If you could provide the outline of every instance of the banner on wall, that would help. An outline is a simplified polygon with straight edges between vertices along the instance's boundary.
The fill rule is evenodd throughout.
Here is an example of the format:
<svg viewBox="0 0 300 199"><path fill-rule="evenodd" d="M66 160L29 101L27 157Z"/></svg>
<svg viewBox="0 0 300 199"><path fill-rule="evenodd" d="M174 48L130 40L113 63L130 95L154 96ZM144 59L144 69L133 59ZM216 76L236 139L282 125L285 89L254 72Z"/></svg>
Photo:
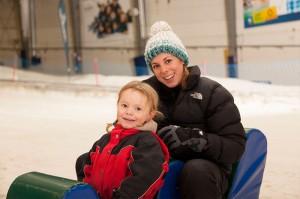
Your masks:
<svg viewBox="0 0 300 199"><path fill-rule="evenodd" d="M64 45L65 56L66 60L67 68L68 73L71 72L70 64L69 63L69 55L68 40L67 23L66 9L65 8L64 0L60 0L58 6L58 15L59 15L61 31Z"/></svg>
<svg viewBox="0 0 300 199"><path fill-rule="evenodd" d="M300 20L300 0L243 0L244 14L244 24L245 28L249 28L259 26L292 21L296 20Z"/></svg>

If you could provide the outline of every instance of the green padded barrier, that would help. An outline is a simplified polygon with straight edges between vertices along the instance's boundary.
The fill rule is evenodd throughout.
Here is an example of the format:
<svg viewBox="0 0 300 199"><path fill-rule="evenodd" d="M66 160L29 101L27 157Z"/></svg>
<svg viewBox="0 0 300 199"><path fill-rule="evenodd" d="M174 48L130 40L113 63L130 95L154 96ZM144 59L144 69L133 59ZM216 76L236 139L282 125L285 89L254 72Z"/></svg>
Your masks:
<svg viewBox="0 0 300 199"><path fill-rule="evenodd" d="M7 199L63 199L66 192L72 187L81 183L77 181L59 177L45 174L37 172L29 172L17 177L13 182L8 190Z"/></svg>

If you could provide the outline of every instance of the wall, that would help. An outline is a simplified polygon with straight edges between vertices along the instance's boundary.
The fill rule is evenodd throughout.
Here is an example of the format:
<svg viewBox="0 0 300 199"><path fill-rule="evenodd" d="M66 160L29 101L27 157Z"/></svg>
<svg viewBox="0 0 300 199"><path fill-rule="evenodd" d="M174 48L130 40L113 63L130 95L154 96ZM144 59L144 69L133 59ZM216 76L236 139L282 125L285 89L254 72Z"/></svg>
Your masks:
<svg viewBox="0 0 300 199"><path fill-rule="evenodd" d="M68 73L67 68L67 63L65 57L63 45L62 33L60 27L60 23L58 15L58 4L59 0L55 0L51 1L47 0L45 1L35 1L36 23L36 41L37 55L41 57L42 61L42 64L32 68L38 71L47 73L64 75ZM69 45L72 44L72 39L70 31L71 30L70 23L68 23L68 31ZM67 13L68 13L68 3L65 4ZM72 54L72 51L69 53Z"/></svg>
<svg viewBox="0 0 300 199"><path fill-rule="evenodd" d="M17 54L18 50L20 47L20 28L18 22L18 16L16 12L16 8L17 4L15 0L8 0L4 1L0 1L1 10L0 15L0 65L13 65L17 64L18 60L17 59L18 55Z"/></svg>
<svg viewBox="0 0 300 199"><path fill-rule="evenodd" d="M157 20L167 20L186 45L191 58L191 65L196 64L200 65L205 68L205 73L226 76L224 61L224 47L226 44L226 35L223 2L219 0L205 1L190 0L188 3L177 0L146 1L147 25L148 32L151 24ZM80 0L82 49L83 72L88 73L92 73L94 69L94 59L98 59L99 71L104 74L120 75L134 75L135 71L133 62L133 58L138 55L136 33L134 27L134 23L129 23L128 34L117 34L99 39L88 28L93 19L98 13L97 2L107 2L99 0ZM36 46L38 55L42 57L42 64L31 69L43 72L59 74L66 74L66 65L57 11L58 0L44 0L42 1L35 1L36 11ZM124 0L119 1L125 11L132 7L132 1ZM69 38L72 38L70 32L71 28L69 26ZM70 46L72 46L72 40L69 40ZM69 57L72 59L72 50ZM187 9L190 12L182 12ZM213 10L214 14L209 13ZM165 10L168 9L168 14Z"/></svg>
<svg viewBox="0 0 300 199"><path fill-rule="evenodd" d="M190 57L190 65L200 65L203 74L223 77L227 76L227 68L225 58L225 52L227 48L227 36L225 14L225 0L191 0L187 1L175 0L145 0L146 14L146 29L148 33L151 25L158 20L167 20L186 46ZM300 20L292 22L281 23L250 28L244 28L243 1L236 1L236 6L238 57L238 76L243 79L282 84L300 85ZM93 73L97 67L99 72L106 75L135 75L135 67L132 59L138 55L137 31L135 27L136 17L133 22L128 24L128 34L117 33L101 39L87 29L98 12L97 2L107 2L103 0L80 0L80 6L81 18L79 22L81 26L83 73ZM30 69L48 73L66 74L67 70L57 10L58 0L35 0L36 12L36 46L38 55L42 57L42 64ZM1 21L10 16L5 25L0 26L1 33L0 42L0 63L9 64L15 63L19 46L19 31L16 19L16 13L10 14L11 3L16 1L1 1L1 6L6 8L0 14ZM118 0L125 11L133 7L133 0ZM70 49L73 46L71 30L69 26ZM74 52L70 50L70 59L72 63Z"/></svg>
<svg viewBox="0 0 300 199"><path fill-rule="evenodd" d="M238 58L238 77L244 79L279 84L285 84L300 85L300 20L296 21L249 28L244 28L244 18L243 14L244 10L242 1L236 1L236 6ZM147 1L146 8L147 6L148 31L153 22L160 19L168 21L178 35L182 39L186 46L190 55L191 64L197 64L202 66L204 74L219 76L227 76L227 68L224 57L227 43L227 34L226 27L224 1L217 0L209 1L187 1L171 0L169 1Z"/></svg>
<svg viewBox="0 0 300 199"><path fill-rule="evenodd" d="M136 41L134 23L128 23L128 31L123 33L118 33L108 34L98 39L97 34L96 34L89 29L96 16L98 16L99 10L97 3L107 4L107 1L101 0L96 1L94 0L84 0L80 1L81 25L82 50L83 56L83 72L88 73L93 72L96 70L105 75L135 75L135 71L133 62L133 58L137 56ZM119 4L124 12L128 11L132 6L131 2L127 0L119 0ZM98 69L95 67L100 67Z"/></svg>
<svg viewBox="0 0 300 199"><path fill-rule="evenodd" d="M277 84L283 84L300 85L300 20L261 26L249 28L244 28L243 13L243 6L241 2L236 2L237 24L237 36L238 44L240 47L238 50L239 78L252 80L269 82Z"/></svg>
<svg viewBox="0 0 300 199"><path fill-rule="evenodd" d="M101 73L107 75L135 75L135 71L133 59L137 54L136 44L133 25L129 23L128 34L115 34L99 39L92 32L88 30L88 27L98 13L97 2L107 2L103 0L93 1L95 0L81 0L80 2L82 17L80 22L81 26L83 73L91 73L95 72L95 65L99 67L97 70ZM38 56L41 57L42 64L35 66L31 66L30 69L39 72L61 75L65 75L69 73L67 67L59 18L58 15L58 4L59 0L34 0L35 12L36 17L35 21L36 31L36 44L34 47ZM16 64L20 67L20 62L18 55L20 48L20 36L16 35L20 30L16 24L18 20L13 16L17 14L17 5L12 3L14 1L1 1L0 4L7 9L0 13L0 18L4 25L0 27L1 31L0 52L0 63L3 65L9 65ZM68 15L68 26L69 54L70 66L73 67L74 55L72 38L71 19ZM124 10L128 10L130 5L128 0L119 0ZM67 0L64 0L67 14L70 14L70 8ZM74 73L72 68L71 73Z"/></svg>
<svg viewBox="0 0 300 199"><path fill-rule="evenodd" d="M181 39L186 46L187 49L190 56L190 61L191 65L199 65L204 68L203 73L210 75L222 76L226 76L226 68L224 64L224 51L227 44L227 37L225 16L224 1L216 0L205 1L193 0L188 1L174 0L166 1L168 0L156 1L146 1L147 15L147 31L150 32L150 27L156 20L166 20L172 27L174 31Z"/></svg>

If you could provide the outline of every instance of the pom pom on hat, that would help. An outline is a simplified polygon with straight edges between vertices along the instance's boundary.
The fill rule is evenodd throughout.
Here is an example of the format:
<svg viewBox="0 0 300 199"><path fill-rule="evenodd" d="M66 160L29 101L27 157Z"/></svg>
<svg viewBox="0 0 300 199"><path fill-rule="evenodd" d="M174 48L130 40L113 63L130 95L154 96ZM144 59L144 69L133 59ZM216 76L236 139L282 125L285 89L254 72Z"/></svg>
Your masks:
<svg viewBox="0 0 300 199"><path fill-rule="evenodd" d="M184 46L181 41L173 31L169 24L167 22L163 21L158 21L151 26L150 33L150 37L148 41L147 42L144 55L145 55L145 60L147 64L151 69L152 70L151 64L151 60L155 57L161 53L167 53L171 54L175 56L183 61L186 66L189 62L189 58L186 50Z"/></svg>
<svg viewBox="0 0 300 199"><path fill-rule="evenodd" d="M173 31L169 24L167 22L163 21L159 21L155 23L151 26L150 35L151 36L153 36L158 33L162 31Z"/></svg>

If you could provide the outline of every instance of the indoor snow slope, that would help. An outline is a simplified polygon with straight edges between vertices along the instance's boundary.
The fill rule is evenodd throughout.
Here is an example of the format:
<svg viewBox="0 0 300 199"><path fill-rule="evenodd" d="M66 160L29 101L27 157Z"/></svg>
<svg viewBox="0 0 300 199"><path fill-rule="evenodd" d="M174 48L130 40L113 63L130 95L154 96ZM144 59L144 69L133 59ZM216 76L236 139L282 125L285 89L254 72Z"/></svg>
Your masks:
<svg viewBox="0 0 300 199"><path fill-rule="evenodd" d="M19 71L18 82L11 80L11 69L6 67L0 67L0 126L1 141L0 146L0 198L5 199L10 185L17 176L28 172L35 171L71 179L75 179L75 160L81 154L89 150L94 141L98 139L105 130L106 123L114 121L116 110L116 95L120 86L133 79L143 79L147 77L98 76L98 83L96 87L94 75L85 75L69 77L61 77L46 75L30 72ZM243 125L247 128L258 128L266 135L268 142L268 152L260 198L266 199L287 198L300 198L300 143L300 86L284 86L264 84L241 80L211 77L222 84L234 95L236 103L240 110ZM28 80L37 80L41 83L32 82L28 84Z"/></svg>

